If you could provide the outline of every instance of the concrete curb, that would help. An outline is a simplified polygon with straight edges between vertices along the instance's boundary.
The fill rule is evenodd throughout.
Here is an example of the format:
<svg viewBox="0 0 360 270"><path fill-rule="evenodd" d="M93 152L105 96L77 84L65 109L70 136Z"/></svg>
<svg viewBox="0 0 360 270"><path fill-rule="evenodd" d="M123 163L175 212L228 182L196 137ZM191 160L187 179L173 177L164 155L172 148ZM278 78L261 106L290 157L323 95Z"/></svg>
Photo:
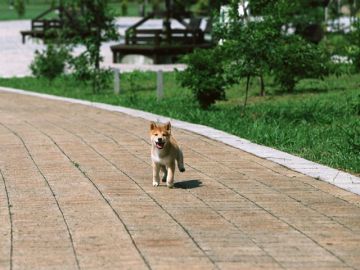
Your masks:
<svg viewBox="0 0 360 270"><path fill-rule="evenodd" d="M117 106L100 103L61 97L4 87L0 87L0 91L32 96L54 100L62 101L89 106L105 110L123 113L131 116L138 117L152 121L166 122L171 120L172 126L196 133L239 149L284 166L290 169L308 176L324 181L351 192L360 195L360 178L345 172L312 162L307 160L278 150L268 147L256 144L244 139L210 127L186 122L138 110Z"/></svg>

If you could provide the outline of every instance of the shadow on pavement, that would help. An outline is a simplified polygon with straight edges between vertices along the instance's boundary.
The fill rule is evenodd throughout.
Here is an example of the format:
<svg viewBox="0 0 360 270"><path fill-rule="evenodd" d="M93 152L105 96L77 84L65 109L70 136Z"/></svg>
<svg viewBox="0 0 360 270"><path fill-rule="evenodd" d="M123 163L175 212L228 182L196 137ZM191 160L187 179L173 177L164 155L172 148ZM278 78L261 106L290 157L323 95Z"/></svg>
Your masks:
<svg viewBox="0 0 360 270"><path fill-rule="evenodd" d="M186 180L188 181L176 182L174 185L175 188L187 189L191 189L200 187L202 184L202 182L198 180Z"/></svg>

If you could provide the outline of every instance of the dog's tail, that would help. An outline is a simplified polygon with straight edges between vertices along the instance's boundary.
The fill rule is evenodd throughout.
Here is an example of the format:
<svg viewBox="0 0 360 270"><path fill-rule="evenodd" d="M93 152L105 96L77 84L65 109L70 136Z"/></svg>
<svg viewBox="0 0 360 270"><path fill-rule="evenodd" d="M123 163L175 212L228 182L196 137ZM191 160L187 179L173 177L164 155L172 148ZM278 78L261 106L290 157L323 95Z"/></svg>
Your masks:
<svg viewBox="0 0 360 270"><path fill-rule="evenodd" d="M178 152L177 162L178 168L180 172L185 172L184 162L183 158L183 154L180 148Z"/></svg>

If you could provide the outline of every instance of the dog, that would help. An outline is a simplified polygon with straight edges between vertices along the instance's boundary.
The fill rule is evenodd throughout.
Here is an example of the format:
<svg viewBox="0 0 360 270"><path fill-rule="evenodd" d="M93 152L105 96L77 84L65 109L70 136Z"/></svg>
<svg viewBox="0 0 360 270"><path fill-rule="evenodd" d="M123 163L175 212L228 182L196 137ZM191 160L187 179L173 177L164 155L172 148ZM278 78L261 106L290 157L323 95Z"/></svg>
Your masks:
<svg viewBox="0 0 360 270"><path fill-rule="evenodd" d="M175 139L171 134L171 126L170 121L164 125L154 123L156 122L151 122L150 125L151 149L151 155L153 171L153 186L155 187L159 186L160 182L160 170L163 174L162 177L162 181L167 183L168 188L173 188L174 184L175 165L175 161L177 162L178 168L180 172L185 172L183 153Z"/></svg>

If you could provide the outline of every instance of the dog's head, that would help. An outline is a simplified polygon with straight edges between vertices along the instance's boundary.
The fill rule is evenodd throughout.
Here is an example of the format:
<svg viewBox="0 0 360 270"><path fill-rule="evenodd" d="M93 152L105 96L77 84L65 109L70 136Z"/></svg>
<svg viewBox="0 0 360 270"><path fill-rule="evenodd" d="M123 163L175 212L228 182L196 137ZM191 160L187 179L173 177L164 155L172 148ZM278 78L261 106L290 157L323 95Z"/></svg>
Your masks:
<svg viewBox="0 0 360 270"><path fill-rule="evenodd" d="M156 122L151 122L150 125L150 129L151 143L158 149L163 149L169 141L170 140L171 130L171 126L170 122L169 122L164 125L160 125L155 123Z"/></svg>

